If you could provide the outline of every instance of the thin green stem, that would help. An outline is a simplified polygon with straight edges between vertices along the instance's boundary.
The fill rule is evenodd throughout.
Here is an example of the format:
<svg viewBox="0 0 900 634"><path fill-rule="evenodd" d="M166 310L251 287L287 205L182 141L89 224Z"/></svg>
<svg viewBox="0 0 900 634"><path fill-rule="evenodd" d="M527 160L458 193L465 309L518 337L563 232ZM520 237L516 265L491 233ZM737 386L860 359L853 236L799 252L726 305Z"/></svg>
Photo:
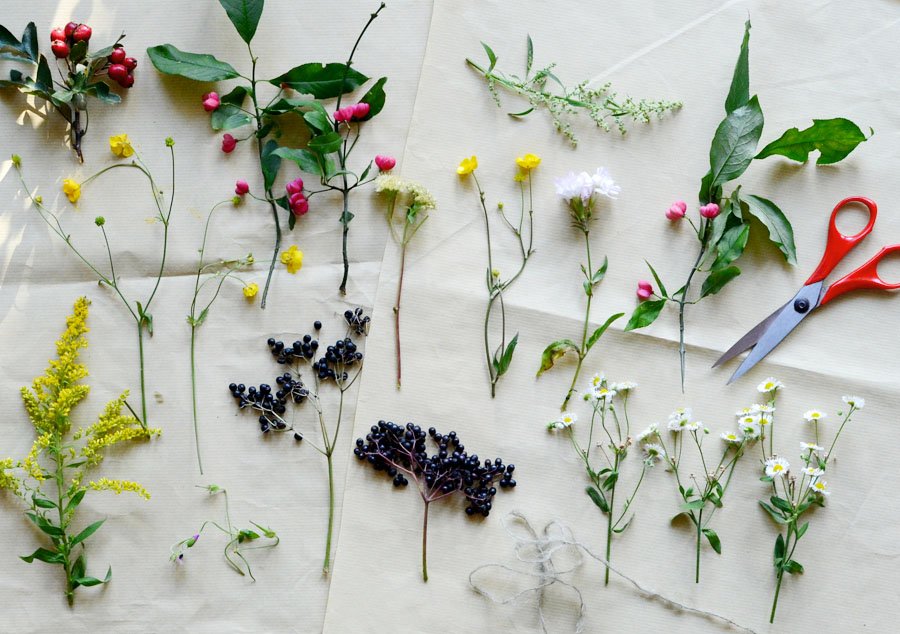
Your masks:
<svg viewBox="0 0 900 634"><path fill-rule="evenodd" d="M141 391L142 418L140 422L145 429L148 427L145 381L144 353L143 336L143 326L141 320L137 320L137 325L139 348L140 389Z"/></svg>
<svg viewBox="0 0 900 634"><path fill-rule="evenodd" d="M571 397L575 392L575 388L587 350L588 329L590 322L590 315L593 292L591 288L591 292L587 293L587 297L581 344L578 353L578 359L575 371L568 391L561 407L561 411L565 411ZM583 234L585 238L585 243L587 258L587 269L589 278L593 273L589 236L589 231L586 227L582 227Z"/></svg>
<svg viewBox="0 0 900 634"><path fill-rule="evenodd" d="M700 577L700 564L701 542L703 519L703 510L701 507L696 523L697 530L696 533L696 551L695 574L695 583L699 583Z"/></svg>
<svg viewBox="0 0 900 634"><path fill-rule="evenodd" d="M192 399L192 407L194 434L196 452L200 474L203 475L203 471L199 435L197 405L197 387L195 357L196 337L196 325L191 324L191 341L190 345L191 375Z"/></svg>
<svg viewBox="0 0 900 634"><path fill-rule="evenodd" d="M331 556L331 546L333 529L335 506L335 491L333 461L333 455L331 451L327 451L326 456L328 467L329 489L329 506L328 525L325 550L325 557L323 565L323 575L329 575Z"/></svg>
<svg viewBox="0 0 900 634"><path fill-rule="evenodd" d="M427 562L427 540L428 518L429 502L426 500L424 504L423 522L422 541L422 571L423 579L426 583L428 581Z"/></svg>
<svg viewBox="0 0 900 634"><path fill-rule="evenodd" d="M693 277L697 272L706 253L708 230L708 223L701 226L703 235L698 234L701 243L701 247L696 260L688 276L682 291L679 295L679 299L674 301L678 304L679 312L679 351L681 383L682 393L684 393L686 354L684 342L684 331L685 327L684 318L685 305L692 302L686 301L690 288Z"/></svg>

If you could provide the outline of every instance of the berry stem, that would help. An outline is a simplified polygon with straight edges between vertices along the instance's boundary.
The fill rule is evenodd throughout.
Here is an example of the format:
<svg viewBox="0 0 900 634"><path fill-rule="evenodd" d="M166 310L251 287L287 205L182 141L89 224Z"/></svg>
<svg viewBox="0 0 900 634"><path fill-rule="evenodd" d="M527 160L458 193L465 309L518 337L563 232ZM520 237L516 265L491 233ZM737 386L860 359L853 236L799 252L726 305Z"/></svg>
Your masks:
<svg viewBox="0 0 900 634"><path fill-rule="evenodd" d="M342 295L346 295L346 289L349 273L349 262L347 249L348 243L349 222L351 217L349 211L349 190L347 186L346 174L343 174L343 181L342 195L343 201L343 209L341 217L342 229L342 250L343 274L339 289ZM346 155L342 155L341 162L341 169L345 170Z"/></svg>
<svg viewBox="0 0 900 634"><path fill-rule="evenodd" d="M427 565L427 536L428 520L429 502L425 500L424 507L423 523L422 546L422 571L423 579L426 583L428 580Z"/></svg>
<svg viewBox="0 0 900 634"><path fill-rule="evenodd" d="M679 351L681 383L682 393L684 393L685 370L686 360L686 352L684 342L684 315L685 305L690 302L686 301L693 276L698 272L701 263L706 254L707 244L709 233L708 229L710 222L702 224L698 234L701 243L701 247L696 260L689 274L677 301L679 309Z"/></svg>
<svg viewBox="0 0 900 634"><path fill-rule="evenodd" d="M334 479L333 458L333 454L330 449L326 454L328 466L329 488L329 512L325 558L323 566L323 575L328 575L331 561L331 546L334 520L335 496Z"/></svg>
<svg viewBox="0 0 900 634"><path fill-rule="evenodd" d="M399 390L401 386L402 363L401 354L400 315L401 300L403 283L405 269L406 249L406 241L401 246L401 256L399 278L396 301L394 308L395 320L396 361L397 363L397 389Z"/></svg>
<svg viewBox="0 0 900 634"><path fill-rule="evenodd" d="M71 124L72 146L78 157L80 163L84 163L84 159L81 146L83 135L84 137L85 131L81 127L81 111L73 106L74 112Z"/></svg>

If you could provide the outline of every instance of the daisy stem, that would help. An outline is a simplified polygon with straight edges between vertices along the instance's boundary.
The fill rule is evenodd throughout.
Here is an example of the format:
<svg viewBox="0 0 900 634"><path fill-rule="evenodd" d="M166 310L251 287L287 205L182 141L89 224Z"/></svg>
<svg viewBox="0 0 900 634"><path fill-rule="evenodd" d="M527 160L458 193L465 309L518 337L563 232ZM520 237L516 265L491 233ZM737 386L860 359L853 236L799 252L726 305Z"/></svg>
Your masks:
<svg viewBox="0 0 900 634"><path fill-rule="evenodd" d="M701 545L702 527L703 509L700 509L696 524L697 528L696 543L695 581L695 583L699 583L700 577L700 559Z"/></svg>
<svg viewBox="0 0 900 634"><path fill-rule="evenodd" d="M605 572L604 585L608 587L609 579L609 565L611 557L611 551L613 520L616 485L615 481L611 487L607 525L606 558L607 566ZM620 455L616 451L614 462L613 472L618 472L618 468L620 459Z"/></svg>

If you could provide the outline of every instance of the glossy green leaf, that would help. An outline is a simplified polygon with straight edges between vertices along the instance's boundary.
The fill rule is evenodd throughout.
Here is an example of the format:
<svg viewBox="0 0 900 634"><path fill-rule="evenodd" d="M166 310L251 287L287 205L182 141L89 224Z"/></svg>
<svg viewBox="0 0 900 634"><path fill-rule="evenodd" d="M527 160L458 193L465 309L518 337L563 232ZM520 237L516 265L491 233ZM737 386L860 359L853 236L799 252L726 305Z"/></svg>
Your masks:
<svg viewBox="0 0 900 634"><path fill-rule="evenodd" d="M722 188L721 185L713 185L712 180L712 172L708 171L701 180L701 186L698 195L700 203L704 205L713 202L717 202L721 197Z"/></svg>
<svg viewBox="0 0 900 634"><path fill-rule="evenodd" d="M783 536L780 532L776 539L774 550L774 558L777 563L783 561L785 554L785 544Z"/></svg>
<svg viewBox="0 0 900 634"><path fill-rule="evenodd" d="M264 178L264 186L266 190L270 189L274 183L276 177L281 165L281 158L276 152L279 146L276 141L270 139L263 147L261 154L260 161L261 168Z"/></svg>
<svg viewBox="0 0 900 634"><path fill-rule="evenodd" d="M264 0L218 0L225 10L229 18L243 41L249 44L252 40L257 29L264 7Z"/></svg>
<svg viewBox="0 0 900 634"><path fill-rule="evenodd" d="M804 570L803 566L798 562L794 560L789 560L783 564L783 569L790 574L803 574Z"/></svg>
<svg viewBox="0 0 900 634"><path fill-rule="evenodd" d="M702 532L706 537L710 544L710 545L717 554L721 554L722 550L721 546L721 542L717 534L713 530L708 528L703 528Z"/></svg>
<svg viewBox="0 0 900 634"><path fill-rule="evenodd" d="M661 279L657 273L654 268L649 262L650 261L645 260L645 264L646 263L659 289L660 293L663 297L668 297L668 293Z"/></svg>
<svg viewBox="0 0 900 634"><path fill-rule="evenodd" d="M236 78L241 75L230 65L217 59L211 55L190 53L182 51L170 44L163 44L148 48L147 53L156 69L165 74L180 76L196 81L213 82Z"/></svg>
<svg viewBox="0 0 900 634"><path fill-rule="evenodd" d="M99 520L91 524L83 530L75 537L70 542L70 546L74 546L82 542L88 538L100 528L106 520Z"/></svg>
<svg viewBox="0 0 900 634"><path fill-rule="evenodd" d="M710 149L711 187L721 185L738 177L746 170L755 155L757 145L763 129L764 121L763 114L759 105L758 99L755 95L744 105L729 113L717 128Z"/></svg>
<svg viewBox="0 0 900 634"><path fill-rule="evenodd" d="M0 57L0 59L19 59L25 54L21 47L21 42L7 29L4 26L0 25L0 53L4 53L8 51L13 57Z"/></svg>
<svg viewBox="0 0 900 634"><path fill-rule="evenodd" d="M598 508L604 513L609 513L610 509L607 502L598 489L592 486L588 486L585 491Z"/></svg>
<svg viewBox="0 0 900 634"><path fill-rule="evenodd" d="M93 577L87 576L78 577L74 579L75 583L82 586L89 587L108 583L111 579L111 567L109 567L106 575L103 581Z"/></svg>
<svg viewBox="0 0 900 634"><path fill-rule="evenodd" d="M302 171L307 173L322 176L322 170L315 154L305 149L300 149L280 147L274 153L284 159L295 162Z"/></svg>
<svg viewBox="0 0 900 634"><path fill-rule="evenodd" d="M518 332L509 343L505 351L497 362L496 368L498 376L505 374L509 367L518 341Z"/></svg>
<svg viewBox="0 0 900 634"><path fill-rule="evenodd" d="M338 133L333 131L313 137L308 144L309 149L319 154L324 155L336 152L339 150L343 141L343 137Z"/></svg>
<svg viewBox="0 0 900 634"><path fill-rule="evenodd" d="M482 41L481 44L485 51L488 57L490 64L486 72L491 72L495 68L497 61L497 57L492 48Z"/></svg>
<svg viewBox="0 0 900 634"><path fill-rule="evenodd" d="M796 265L796 248L791 224L783 212L771 201L764 198L752 195L747 195L740 198L747 206L748 211L762 223L769 230L769 239L784 255L787 262L792 265Z"/></svg>
<svg viewBox="0 0 900 634"><path fill-rule="evenodd" d="M121 96L111 92L109 86L104 82L97 82L87 86L84 92L95 97L102 102L109 104L119 104L121 101Z"/></svg>
<svg viewBox="0 0 900 634"><path fill-rule="evenodd" d="M64 564L65 560L62 554L58 552L49 550L43 548L39 548L29 556L20 556L20 558L27 563L31 563L36 560L51 564Z"/></svg>
<svg viewBox="0 0 900 634"><path fill-rule="evenodd" d="M602 484L602 489L609 491L613 489L618 480L619 472L617 471L611 471L604 480Z"/></svg>
<svg viewBox="0 0 900 634"><path fill-rule="evenodd" d="M539 376L543 373L551 368L558 359L565 355L568 351L572 351L577 354L579 350L578 346L570 339L561 339L548 345L542 353L541 364L536 376Z"/></svg>
<svg viewBox="0 0 900 634"><path fill-rule="evenodd" d="M701 298L718 293L723 287L736 277L740 275L740 269L735 266L727 266L729 267L714 271L705 279L701 288Z"/></svg>
<svg viewBox="0 0 900 634"><path fill-rule="evenodd" d="M713 271L726 267L739 258L743 253L749 237L750 227L749 223L743 223L726 231L716 246L717 250L716 258L711 267Z"/></svg>
<svg viewBox="0 0 900 634"><path fill-rule="evenodd" d="M74 43L71 48L69 56L70 61L74 63L81 63L87 56L88 46L88 42L84 40Z"/></svg>
<svg viewBox="0 0 900 634"><path fill-rule="evenodd" d="M760 506L765 510L776 523L782 525L787 524L787 521L782 514L777 511L771 506L765 502L759 501Z"/></svg>
<svg viewBox="0 0 900 634"><path fill-rule="evenodd" d="M586 343L586 349L589 351L605 332L613 322L624 316L624 313L618 313L613 315L612 315L600 326L591 334Z"/></svg>
<svg viewBox="0 0 900 634"><path fill-rule="evenodd" d="M323 112L316 110L311 110L303 113L303 118L310 128L314 135L327 133L333 130L333 125L331 119Z"/></svg>
<svg viewBox="0 0 900 634"><path fill-rule="evenodd" d="M230 130L250 123L252 119L248 114L241 109L246 98L249 93L249 88L240 84L220 98L220 106L210 114L210 125L213 130Z"/></svg>
<svg viewBox="0 0 900 634"><path fill-rule="evenodd" d="M645 327L650 325L658 318L666 303L665 299L649 300L641 302L633 312L625 328L625 332Z"/></svg>
<svg viewBox="0 0 900 634"><path fill-rule="evenodd" d="M840 161L850 154L861 143L868 139L856 124L844 117L824 120L813 119L813 125L803 130L794 127L786 131L781 137L765 146L755 158L760 159L775 155L780 155L799 162L807 161L811 152L819 151L817 164L832 164Z"/></svg>
<svg viewBox="0 0 900 634"><path fill-rule="evenodd" d="M348 68L342 63L308 63L296 67L269 82L278 86L286 84L298 92L311 95L318 99L328 99L353 91L370 78L352 68Z"/></svg>
<svg viewBox="0 0 900 634"><path fill-rule="evenodd" d="M39 57L39 52L37 31L34 22L29 22L24 30L21 43L21 50L33 61L38 61Z"/></svg>
<svg viewBox="0 0 900 634"><path fill-rule="evenodd" d="M35 506L39 508L50 509L54 509L58 506L53 502L48 499L37 497L36 493L32 495L32 500Z"/></svg>
<svg viewBox="0 0 900 634"><path fill-rule="evenodd" d="M745 29L738 59L733 74L731 85L726 99L725 106L726 113L730 113L749 102L750 97L749 92L749 41L751 24L749 18L745 23Z"/></svg>
<svg viewBox="0 0 900 634"><path fill-rule="evenodd" d="M359 101L370 105L370 110L362 120L369 120L376 116L384 108L386 97L384 86L387 81L387 77L381 77L376 82L363 96Z"/></svg>
<svg viewBox="0 0 900 634"><path fill-rule="evenodd" d="M739 194L740 186L738 186L732 193L730 198L723 200L721 213L712 220L711 225L711 231L708 244L717 245L726 231L743 224Z"/></svg>

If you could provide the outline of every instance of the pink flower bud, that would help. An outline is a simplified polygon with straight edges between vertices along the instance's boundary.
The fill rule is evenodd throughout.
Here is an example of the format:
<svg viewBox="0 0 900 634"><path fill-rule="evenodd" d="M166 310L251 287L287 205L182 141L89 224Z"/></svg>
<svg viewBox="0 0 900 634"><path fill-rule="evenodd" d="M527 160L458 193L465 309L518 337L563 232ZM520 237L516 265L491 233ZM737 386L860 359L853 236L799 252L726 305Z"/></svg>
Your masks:
<svg viewBox="0 0 900 634"><path fill-rule="evenodd" d="M294 180L286 184L285 188L289 196L297 194L302 194L304 186L303 179L298 177Z"/></svg>
<svg viewBox="0 0 900 634"><path fill-rule="evenodd" d="M204 110L208 112L212 112L219 108L220 104L220 99L219 95L215 92L210 92L203 95L202 99L202 103Z"/></svg>
<svg viewBox="0 0 900 634"><path fill-rule="evenodd" d="M392 170L396 164L396 160L392 157L383 155L377 155L374 160L376 165L381 172Z"/></svg>
<svg viewBox="0 0 900 634"><path fill-rule="evenodd" d="M638 281L637 295L642 301L650 298L653 294L653 288L650 282L645 280Z"/></svg>
<svg viewBox="0 0 900 634"><path fill-rule="evenodd" d="M348 121L353 117L355 110L354 106L346 106L339 109L334 113L333 117L335 121L339 123Z"/></svg>
<svg viewBox="0 0 900 634"><path fill-rule="evenodd" d="M246 181L241 179L236 181L235 194L242 196L249 192L249 185Z"/></svg>
<svg viewBox="0 0 900 634"><path fill-rule="evenodd" d="M357 120L362 119L367 116L370 110L370 104L363 102L359 102L353 106L353 118Z"/></svg>
<svg viewBox="0 0 900 634"><path fill-rule="evenodd" d="M665 213L666 217L670 220L677 220L682 218L686 215L687 205L684 201L675 201Z"/></svg>
<svg viewBox="0 0 900 634"><path fill-rule="evenodd" d="M237 140L230 134L223 134L222 145L222 151L225 153L231 153L235 148L237 144Z"/></svg>
<svg viewBox="0 0 900 634"><path fill-rule="evenodd" d="M302 192L301 192L290 195L289 202L292 213L297 216L301 216L307 213L309 209L308 201Z"/></svg>
<svg viewBox="0 0 900 634"><path fill-rule="evenodd" d="M714 203L710 203L700 207L700 215L708 219L712 219L716 217L719 213L720 209L718 205Z"/></svg>

